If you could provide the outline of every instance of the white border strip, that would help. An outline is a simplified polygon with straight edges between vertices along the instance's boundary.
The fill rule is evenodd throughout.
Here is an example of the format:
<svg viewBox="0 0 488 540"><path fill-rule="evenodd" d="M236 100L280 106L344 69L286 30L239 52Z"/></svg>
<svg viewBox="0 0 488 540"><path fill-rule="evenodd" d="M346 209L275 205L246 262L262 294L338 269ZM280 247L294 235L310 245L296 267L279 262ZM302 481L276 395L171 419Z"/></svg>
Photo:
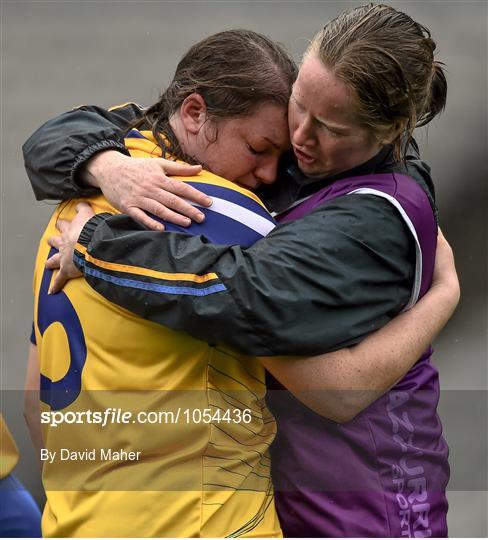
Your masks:
<svg viewBox="0 0 488 540"><path fill-rule="evenodd" d="M415 273L413 287L410 299L403 311L410 309L418 300L421 286L422 276L422 253L415 228L412 222L398 200L391 196L381 191L370 188L360 188L347 193L347 195L354 194L367 194L379 196L387 200L398 210L413 236L415 241L416 257Z"/></svg>
<svg viewBox="0 0 488 540"><path fill-rule="evenodd" d="M252 211L232 202L216 197L212 197L212 205L209 207L204 207L193 202L187 201L194 206L199 206L208 210L218 213L239 222L255 231L263 236L265 236L271 232L276 226L274 222L263 217Z"/></svg>

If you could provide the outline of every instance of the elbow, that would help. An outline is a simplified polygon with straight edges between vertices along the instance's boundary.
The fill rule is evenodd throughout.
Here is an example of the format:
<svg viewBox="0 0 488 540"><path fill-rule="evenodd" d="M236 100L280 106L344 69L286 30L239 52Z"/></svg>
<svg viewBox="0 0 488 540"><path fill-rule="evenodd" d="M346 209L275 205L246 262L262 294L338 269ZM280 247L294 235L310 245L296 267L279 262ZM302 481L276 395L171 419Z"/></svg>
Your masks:
<svg viewBox="0 0 488 540"><path fill-rule="evenodd" d="M346 424L352 421L362 410L354 410L344 408L340 410L329 410L322 414L321 415L330 420L338 424Z"/></svg>
<svg viewBox="0 0 488 540"><path fill-rule="evenodd" d="M346 424L352 421L375 400L376 396L371 396L371 392L363 393L352 391L341 391L335 396L330 397L324 402L318 404L314 404L311 408L320 415L338 424Z"/></svg>

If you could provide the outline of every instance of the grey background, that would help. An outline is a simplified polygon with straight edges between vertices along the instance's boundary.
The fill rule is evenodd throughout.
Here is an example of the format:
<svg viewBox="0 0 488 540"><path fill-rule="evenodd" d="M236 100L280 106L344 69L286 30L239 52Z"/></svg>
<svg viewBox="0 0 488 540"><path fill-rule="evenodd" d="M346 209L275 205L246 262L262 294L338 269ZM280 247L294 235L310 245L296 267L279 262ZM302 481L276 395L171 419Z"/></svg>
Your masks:
<svg viewBox="0 0 488 540"><path fill-rule="evenodd" d="M107 106L132 100L148 105L155 101L161 87L169 81L178 60L190 45L210 33L233 27L248 27L283 42L298 60L308 41L324 22L360 2L271 2L218 1L179 2L41 1L1 1L1 282L1 389L18 391L23 387L28 337L32 318L31 273L38 240L52 210L52 204L35 202L22 166L21 144L43 121L77 105L91 103ZM486 269L487 91L487 2L422 2L402 1L392 3L429 27L438 44L439 56L447 65L449 87L447 111L418 135L425 159L431 164L436 185L442 226L455 251L462 288L462 299L459 309L435 345L435 361L441 372L442 393L440 412L451 449L450 536L488 536L487 510L487 326ZM20 392L2 393L2 407L22 453L16 473L41 500L35 462L22 417Z"/></svg>

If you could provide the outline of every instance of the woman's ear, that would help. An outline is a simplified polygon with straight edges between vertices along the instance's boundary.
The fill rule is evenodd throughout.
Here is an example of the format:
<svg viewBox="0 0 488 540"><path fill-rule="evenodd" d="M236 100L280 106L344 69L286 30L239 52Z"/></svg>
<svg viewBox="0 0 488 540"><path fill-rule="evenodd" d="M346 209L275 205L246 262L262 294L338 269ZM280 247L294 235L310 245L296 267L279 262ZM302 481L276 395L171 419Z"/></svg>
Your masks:
<svg viewBox="0 0 488 540"><path fill-rule="evenodd" d="M192 93L185 98L180 108L180 118L186 130L193 135L199 134L198 133L204 124L207 118L207 110L204 98L199 93Z"/></svg>

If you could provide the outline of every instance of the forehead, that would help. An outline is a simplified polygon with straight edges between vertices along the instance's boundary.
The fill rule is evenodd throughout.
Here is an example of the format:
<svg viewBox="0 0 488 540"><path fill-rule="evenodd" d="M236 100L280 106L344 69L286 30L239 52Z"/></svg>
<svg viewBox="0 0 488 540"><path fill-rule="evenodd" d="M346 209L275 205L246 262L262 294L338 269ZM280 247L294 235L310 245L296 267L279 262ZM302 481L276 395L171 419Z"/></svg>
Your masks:
<svg viewBox="0 0 488 540"><path fill-rule="evenodd" d="M315 116L324 120L333 120L341 122L352 122L354 118L354 97L350 88L328 68L324 64L315 54L311 53L304 60L293 88L293 95L297 101Z"/></svg>
<svg viewBox="0 0 488 540"><path fill-rule="evenodd" d="M236 128L243 134L251 136L259 136L270 139L276 144L280 146L286 145L289 139L287 115L287 107L283 105L279 105L274 103L268 103L260 106L248 116L236 120Z"/></svg>

